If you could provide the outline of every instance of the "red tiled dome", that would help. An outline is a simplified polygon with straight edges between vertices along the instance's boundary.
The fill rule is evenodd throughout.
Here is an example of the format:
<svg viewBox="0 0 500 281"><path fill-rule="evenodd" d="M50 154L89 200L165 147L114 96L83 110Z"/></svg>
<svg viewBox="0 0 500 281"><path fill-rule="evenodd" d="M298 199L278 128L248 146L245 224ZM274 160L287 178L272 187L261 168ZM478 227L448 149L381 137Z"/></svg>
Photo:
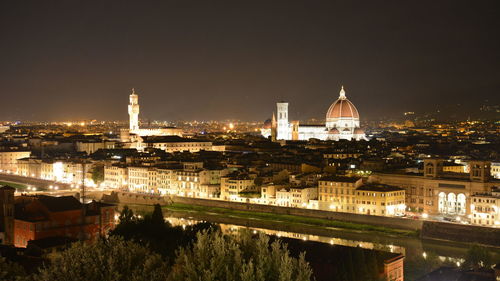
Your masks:
<svg viewBox="0 0 500 281"><path fill-rule="evenodd" d="M326 117L327 119L332 118L348 117L357 118L359 119L359 114L355 106L347 99L339 99L331 105L327 112Z"/></svg>
<svg viewBox="0 0 500 281"><path fill-rule="evenodd" d="M328 110L326 115L326 119L339 118L341 117L346 118L355 118L359 119L359 114L355 106L346 98L344 88L343 90L343 86L340 92L340 97L332 104Z"/></svg>
<svg viewBox="0 0 500 281"><path fill-rule="evenodd" d="M361 129L361 128L357 128L354 130L354 134L364 134L364 130Z"/></svg>

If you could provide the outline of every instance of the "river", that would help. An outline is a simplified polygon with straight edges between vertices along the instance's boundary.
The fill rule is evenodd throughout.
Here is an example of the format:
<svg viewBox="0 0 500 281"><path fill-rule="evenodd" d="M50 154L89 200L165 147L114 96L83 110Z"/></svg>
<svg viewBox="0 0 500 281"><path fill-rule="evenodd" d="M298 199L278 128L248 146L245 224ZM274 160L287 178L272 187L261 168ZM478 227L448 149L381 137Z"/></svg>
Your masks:
<svg viewBox="0 0 500 281"><path fill-rule="evenodd" d="M338 245L399 253L405 255L405 280L414 280L418 277L442 265L460 265L470 245L461 243L433 240L426 240L415 237L404 237L395 235L363 231L359 231L307 225L291 225L284 222L253 219L245 219L212 213L165 211L163 216L173 225L184 226L202 221L206 221L218 224L224 232L234 232L242 228L247 228L253 231L278 236L319 242L331 245ZM152 206L129 206L137 213L146 213L152 211ZM500 249L488 247L495 261L500 258Z"/></svg>

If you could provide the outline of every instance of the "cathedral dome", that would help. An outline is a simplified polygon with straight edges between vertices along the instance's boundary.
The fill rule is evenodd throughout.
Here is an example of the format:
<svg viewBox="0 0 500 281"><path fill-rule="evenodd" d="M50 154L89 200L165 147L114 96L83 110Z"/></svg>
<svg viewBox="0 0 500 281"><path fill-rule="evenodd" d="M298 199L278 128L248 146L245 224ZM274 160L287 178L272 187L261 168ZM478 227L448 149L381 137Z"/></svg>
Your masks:
<svg viewBox="0 0 500 281"><path fill-rule="evenodd" d="M361 128L357 128L354 130L354 134L364 134L364 130L361 129Z"/></svg>
<svg viewBox="0 0 500 281"><path fill-rule="evenodd" d="M264 125L264 129L270 129L272 126L272 121L271 119L267 119L266 121L265 119Z"/></svg>
<svg viewBox="0 0 500 281"><path fill-rule="evenodd" d="M330 119L346 118L350 118L359 119L359 115L358 111L351 101L350 101L346 98L344 88L342 87L339 98L331 105L327 112L326 117L327 121Z"/></svg>

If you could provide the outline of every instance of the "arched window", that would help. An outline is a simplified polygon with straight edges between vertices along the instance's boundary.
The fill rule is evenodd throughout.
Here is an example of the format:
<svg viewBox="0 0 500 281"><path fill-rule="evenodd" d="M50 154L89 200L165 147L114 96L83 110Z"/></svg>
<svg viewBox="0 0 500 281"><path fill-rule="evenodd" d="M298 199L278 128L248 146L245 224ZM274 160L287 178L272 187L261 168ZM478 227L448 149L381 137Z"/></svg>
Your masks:
<svg viewBox="0 0 500 281"><path fill-rule="evenodd" d="M447 213L447 197L445 193L444 192L440 192L438 196L439 197L438 202L438 208L440 213Z"/></svg>
<svg viewBox="0 0 500 281"><path fill-rule="evenodd" d="M457 202L456 209L458 214L461 215L465 215L466 211L466 197L463 193L459 193L457 197Z"/></svg>
<svg viewBox="0 0 500 281"><path fill-rule="evenodd" d="M449 193L448 196L447 200L448 202L448 213L451 214L452 214L456 213L456 195L453 193Z"/></svg>

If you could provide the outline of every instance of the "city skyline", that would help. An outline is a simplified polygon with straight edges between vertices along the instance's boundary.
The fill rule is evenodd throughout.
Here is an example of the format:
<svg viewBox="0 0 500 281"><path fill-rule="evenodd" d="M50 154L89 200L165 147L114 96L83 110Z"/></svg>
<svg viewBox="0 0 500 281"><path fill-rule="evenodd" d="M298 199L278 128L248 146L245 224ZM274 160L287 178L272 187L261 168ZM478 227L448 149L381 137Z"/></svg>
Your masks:
<svg viewBox="0 0 500 281"><path fill-rule="evenodd" d="M126 120L128 115L123 110L131 88L137 88L144 110L143 119L158 120L218 120L233 119L263 121L270 118L275 102L285 100L295 105L289 115L295 119L321 118L330 103L335 100L340 86L344 85L365 119L373 119L383 115L394 116L406 111L422 112L450 106L450 100L462 106L464 113L485 103L498 104L498 50L500 43L495 28L500 20L495 16L499 6L494 2L483 2L472 7L464 2L448 1L435 5L386 3L382 5L365 3L365 9L359 9L356 3L322 3L314 4L295 2L265 4L261 2L246 4L217 2L212 4L186 5L182 3L165 3L154 5L136 5L131 2L121 2L118 8L111 4L79 3L23 3L5 2L1 4L1 33L4 43L0 47L0 83L3 89L5 107L0 115L1 120L45 120L50 121L74 119Z"/></svg>
<svg viewBox="0 0 500 281"><path fill-rule="evenodd" d="M500 0L385 1L305 0L121 1L0 0L0 84L1 90L0 133L0 274L2 280L33 281L101 280L106 281L182 281L186 280L259 281L362 281L500 280L500 35Z"/></svg>

